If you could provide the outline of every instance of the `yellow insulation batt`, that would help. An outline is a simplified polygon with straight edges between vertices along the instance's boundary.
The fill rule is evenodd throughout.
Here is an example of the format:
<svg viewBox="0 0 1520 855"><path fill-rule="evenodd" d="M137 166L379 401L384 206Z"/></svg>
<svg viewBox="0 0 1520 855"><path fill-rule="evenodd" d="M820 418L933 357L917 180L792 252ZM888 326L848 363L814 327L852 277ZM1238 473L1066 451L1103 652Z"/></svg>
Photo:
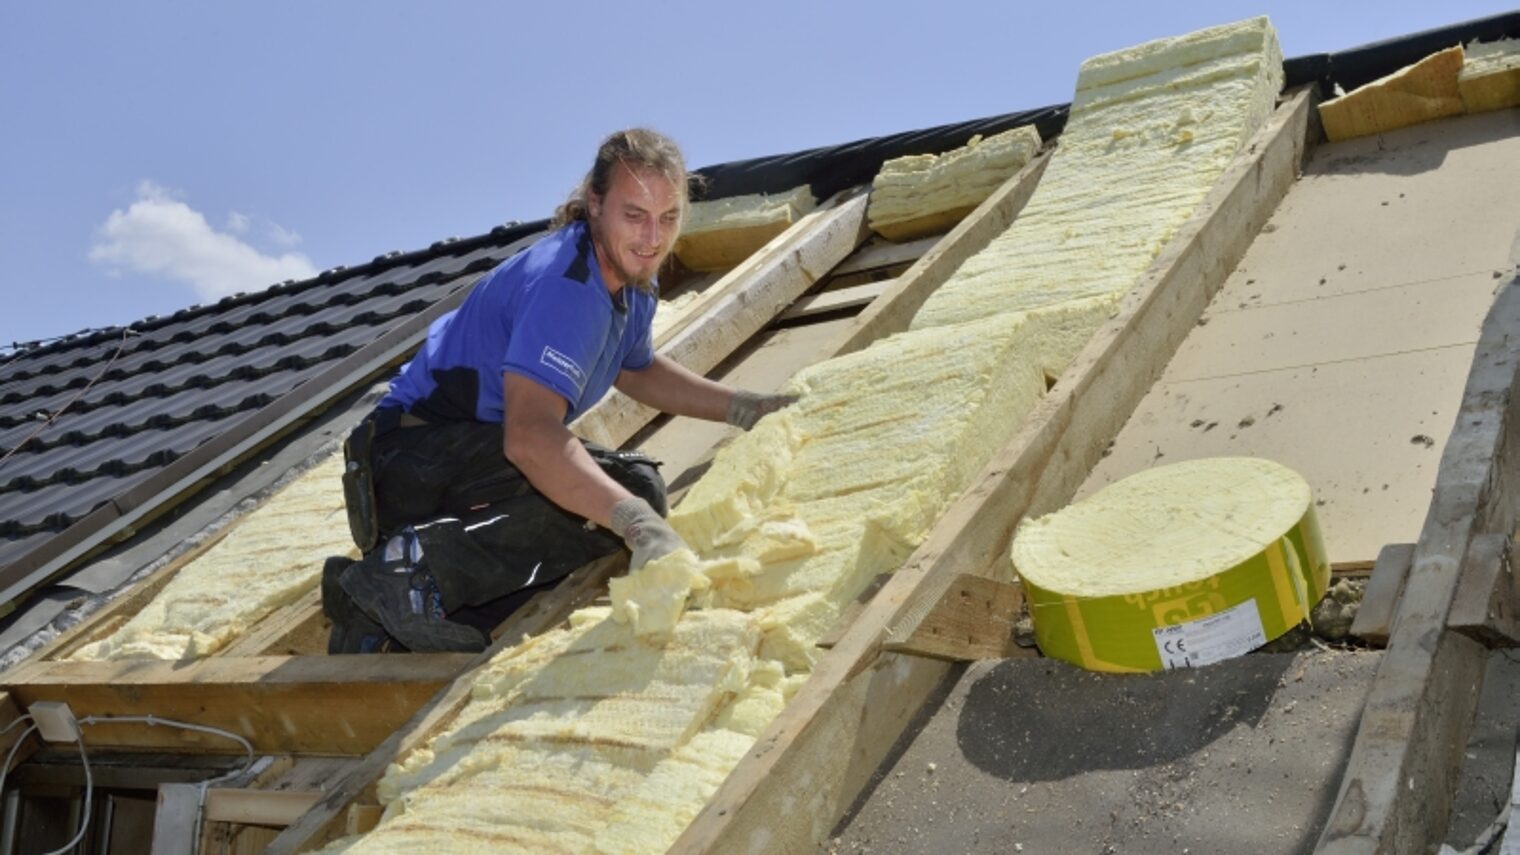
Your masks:
<svg viewBox="0 0 1520 855"><path fill-rule="evenodd" d="M1458 79L1458 86L1465 110L1470 113L1520 106L1520 39L1506 39L1489 43L1474 42L1466 46L1465 57Z"/></svg>
<svg viewBox="0 0 1520 855"><path fill-rule="evenodd" d="M1300 623L1325 592L1329 574L1326 552L1314 515L1309 485L1297 473L1275 462L1254 458L1217 458L1191 461L1142 471L1058 512L1020 524L1011 549L1012 565L1022 580L1042 653L1089 669L1107 671L1146 671L1203 665L1248 652Z"/></svg>
<svg viewBox="0 0 1520 855"><path fill-rule="evenodd" d="M1241 147L1272 112L1283 78L1281 55L1273 28L1263 17L1094 57L1082 65L1069 121L1033 196L1013 224L962 267L928 299L911 324L915 330L1097 295L1123 295L1200 203Z"/></svg>
<svg viewBox="0 0 1520 855"><path fill-rule="evenodd" d="M723 270L735 266L815 207L816 202L808 186L803 185L781 194L753 194L692 203L687 213L673 251L685 267L697 271Z"/></svg>
<svg viewBox="0 0 1520 855"><path fill-rule="evenodd" d="M1463 66L1463 49L1458 45L1431 55L1421 61L1320 105L1319 112L1326 135L1331 142L1393 130L1461 113L1465 110L1458 86L1458 75Z"/></svg>
<svg viewBox="0 0 1520 855"><path fill-rule="evenodd" d="M1027 414L1210 186L1239 146L1268 116L1281 78L1280 56L1270 27L1261 19L1097 58L1085 64L1065 167L1051 163L1059 182L1041 215L1059 231L1098 222L1093 235L1048 236L980 266L984 273L1010 264L1017 275L961 279L963 299L930 323L804 370L788 386L802 398L733 440L672 513L671 522L691 546L612 583L612 608L580 611L569 628L504 651L477 677L472 701L444 731L393 767L378 791L388 814L369 837L336 843L334 851L387 852L429 845L448 851L662 851L673 841L808 672L818 655L816 642L872 578L897 569ZM1061 251L1059 286L1097 280L1101 288L1069 288L1047 300L1011 300L1052 246ZM645 730L629 711L657 697L679 701ZM615 714L599 709L604 697L633 705ZM1123 199L1124 216L1107 209L1110 198ZM1059 249L1063 241L1088 247L1079 253ZM522 687L552 687L542 698ZM1109 261L1116 253L1130 260L1116 268ZM1130 133L1115 137L1119 116Z"/></svg>
<svg viewBox="0 0 1520 855"><path fill-rule="evenodd" d="M173 660L203 658L224 647L269 613L300 598L318 584L324 559L335 555L357 556L347 522L341 487L342 455L335 453L275 493L268 501L241 520L223 539L178 571L153 600L111 635L78 649L70 658L76 660L154 659Z"/></svg>
<svg viewBox="0 0 1520 855"><path fill-rule="evenodd" d="M946 231L955 225L1025 165L1038 151L1042 141L1034 126L1022 126L985 138L975 136L964 146L939 155L913 155L885 161L873 182L867 217L873 230L893 241L904 241Z"/></svg>

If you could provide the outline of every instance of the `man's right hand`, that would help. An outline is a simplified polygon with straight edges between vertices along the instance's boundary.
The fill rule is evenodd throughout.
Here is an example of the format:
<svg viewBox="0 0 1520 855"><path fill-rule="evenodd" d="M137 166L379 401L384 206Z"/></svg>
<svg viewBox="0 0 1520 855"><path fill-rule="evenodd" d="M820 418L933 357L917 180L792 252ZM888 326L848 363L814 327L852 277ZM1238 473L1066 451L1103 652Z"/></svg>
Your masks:
<svg viewBox="0 0 1520 855"><path fill-rule="evenodd" d="M636 571L649 562L658 559L687 546L683 540L657 512L642 498L630 497L615 503L610 516L609 528L624 540L632 554L630 561L630 572Z"/></svg>

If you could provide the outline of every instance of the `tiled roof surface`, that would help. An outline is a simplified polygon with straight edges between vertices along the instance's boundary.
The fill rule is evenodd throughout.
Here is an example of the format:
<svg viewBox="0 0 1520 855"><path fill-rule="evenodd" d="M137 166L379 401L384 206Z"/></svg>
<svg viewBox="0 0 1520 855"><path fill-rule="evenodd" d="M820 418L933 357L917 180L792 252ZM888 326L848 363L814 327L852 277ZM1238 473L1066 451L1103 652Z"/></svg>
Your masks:
<svg viewBox="0 0 1520 855"><path fill-rule="evenodd" d="M0 456L9 455L0 466L0 567L211 438L236 427L238 422L471 281L506 257L525 230L503 227L481 238L439 244L423 252L382 257L357 270L335 269L316 277L142 321L129 328L98 331L15 354L0 365Z"/></svg>

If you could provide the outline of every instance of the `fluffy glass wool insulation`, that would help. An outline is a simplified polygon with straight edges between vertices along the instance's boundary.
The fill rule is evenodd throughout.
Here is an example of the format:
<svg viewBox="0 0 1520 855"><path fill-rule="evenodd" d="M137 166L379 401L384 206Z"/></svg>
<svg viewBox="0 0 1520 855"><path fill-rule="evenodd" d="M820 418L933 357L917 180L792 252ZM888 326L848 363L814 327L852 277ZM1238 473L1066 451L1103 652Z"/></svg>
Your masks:
<svg viewBox="0 0 1520 855"><path fill-rule="evenodd" d="M914 330L1097 295L1127 292L1202 200L1240 148L1270 115L1283 81L1281 55L1273 28L1263 17L1095 57L1083 63L1069 121L1033 196L1010 228L967 262L930 297L911 323Z"/></svg>
<svg viewBox="0 0 1520 855"><path fill-rule="evenodd" d="M1204 580L1261 553L1303 519L1311 503L1310 487L1301 476L1281 464L1257 458L1209 458L1154 468L1134 474L1058 512L1020 524L1011 549L1012 563L1022 578L1049 591L1083 598L1142 593Z"/></svg>
<svg viewBox="0 0 1520 855"><path fill-rule="evenodd" d="M816 202L807 184L776 194L752 194L692 203L683 221L682 235L747 227L775 223L790 223L816 208Z"/></svg>
<svg viewBox="0 0 1520 855"><path fill-rule="evenodd" d="M974 137L964 146L938 155L929 154L901 157L884 162L873 182L868 218L872 224L897 222L953 209L973 207L990 195L1000 184L1019 170L1038 152L1041 142L1038 132L1033 126L1022 126L986 138Z"/></svg>
<svg viewBox="0 0 1520 855"><path fill-rule="evenodd" d="M287 485L234 526L225 537L181 569L150 602L111 635L78 649L69 659L80 660L156 659L175 660L202 658L220 650L274 610L300 598L318 584L324 559L336 555L356 555L346 516L341 486L342 456L335 453Z"/></svg>
<svg viewBox="0 0 1520 855"><path fill-rule="evenodd" d="M1502 39L1494 42L1482 43L1474 41L1464 47L1464 61L1458 80L1467 80L1512 69L1520 68L1520 39Z"/></svg>

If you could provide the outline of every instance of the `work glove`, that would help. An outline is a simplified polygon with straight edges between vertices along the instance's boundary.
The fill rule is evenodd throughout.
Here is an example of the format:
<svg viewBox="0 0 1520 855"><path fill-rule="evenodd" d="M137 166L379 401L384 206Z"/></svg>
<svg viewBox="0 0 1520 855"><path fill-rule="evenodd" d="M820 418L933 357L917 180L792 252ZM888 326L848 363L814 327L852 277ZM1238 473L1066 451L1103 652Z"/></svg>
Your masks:
<svg viewBox="0 0 1520 855"><path fill-rule="evenodd" d="M609 528L623 540L631 552L630 572L638 570L648 563L687 546L682 539L645 499L637 497L629 497L615 504L610 515Z"/></svg>
<svg viewBox="0 0 1520 855"><path fill-rule="evenodd" d="M725 418L727 423L749 431L763 416L784 408L798 400L799 396L791 394L762 394L738 389L734 394L728 407Z"/></svg>

